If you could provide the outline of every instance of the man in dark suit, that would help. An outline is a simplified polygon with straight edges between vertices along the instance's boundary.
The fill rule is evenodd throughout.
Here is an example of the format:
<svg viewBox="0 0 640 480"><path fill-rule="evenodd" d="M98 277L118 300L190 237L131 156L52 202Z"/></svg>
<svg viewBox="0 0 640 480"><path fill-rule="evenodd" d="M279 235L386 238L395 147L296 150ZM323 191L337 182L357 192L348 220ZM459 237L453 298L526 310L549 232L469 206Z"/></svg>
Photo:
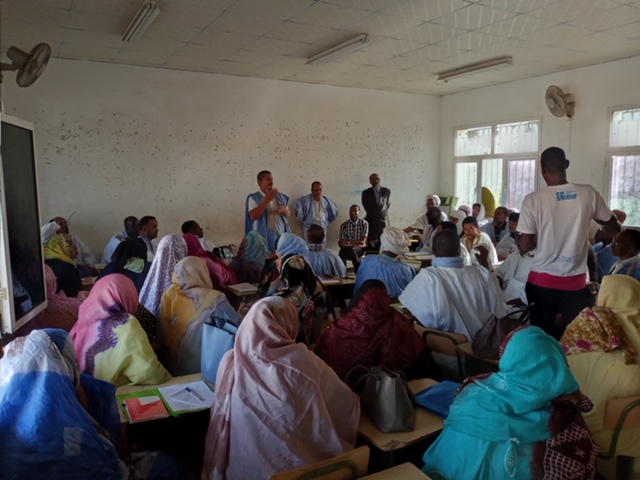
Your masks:
<svg viewBox="0 0 640 480"><path fill-rule="evenodd" d="M374 248L378 248L380 244L380 237L382 232L385 227L390 225L389 220L388 211L390 207L390 189L380 186L380 177L376 172L370 175L369 180L372 187L367 189L362 192L362 203L366 213L365 219L369 225L369 230L368 241L370 246Z"/></svg>

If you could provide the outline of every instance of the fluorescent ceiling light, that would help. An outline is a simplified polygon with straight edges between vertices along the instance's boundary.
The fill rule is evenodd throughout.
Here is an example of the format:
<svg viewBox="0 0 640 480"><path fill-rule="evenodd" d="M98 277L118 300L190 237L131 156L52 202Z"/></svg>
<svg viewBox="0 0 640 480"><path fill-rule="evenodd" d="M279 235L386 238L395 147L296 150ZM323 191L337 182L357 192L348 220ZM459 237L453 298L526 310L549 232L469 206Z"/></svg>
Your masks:
<svg viewBox="0 0 640 480"><path fill-rule="evenodd" d="M130 43L139 37L143 35L146 30L150 27L160 13L160 9L154 0L145 0L133 17L123 33L122 38L123 42Z"/></svg>
<svg viewBox="0 0 640 480"><path fill-rule="evenodd" d="M512 56L504 56L475 63L438 73L438 80L447 82L450 79L471 74L490 69L493 69L501 65L510 64L512 63Z"/></svg>
<svg viewBox="0 0 640 480"><path fill-rule="evenodd" d="M369 42L368 35L363 33L353 38L314 55L307 59L306 65L316 65L326 63L339 57L353 52L365 46Z"/></svg>

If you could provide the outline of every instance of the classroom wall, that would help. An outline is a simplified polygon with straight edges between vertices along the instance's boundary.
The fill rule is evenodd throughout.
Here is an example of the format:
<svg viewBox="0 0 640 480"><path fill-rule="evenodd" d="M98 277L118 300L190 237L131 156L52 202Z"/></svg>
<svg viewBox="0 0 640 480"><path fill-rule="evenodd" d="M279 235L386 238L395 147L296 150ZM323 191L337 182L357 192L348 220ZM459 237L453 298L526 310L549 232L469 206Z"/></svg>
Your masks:
<svg viewBox="0 0 640 480"><path fill-rule="evenodd" d="M610 173L606 166L608 134L608 108L619 106L640 106L640 56L599 65L571 70L445 96L442 101L441 132L441 158L440 173L446 183L443 190L452 191L454 187L454 132L457 127L490 122L519 120L534 117L542 118L542 150L550 146L557 146L563 148L571 162L568 174L569 181L591 184L606 196ZM544 97L545 92L549 85L557 85L566 93L572 94L576 103L574 120L555 117L548 112ZM544 187L544 183L540 178L538 188Z"/></svg>
<svg viewBox="0 0 640 480"><path fill-rule="evenodd" d="M381 175L383 185L391 188L391 221L402 228L424 212L424 199L427 193L440 192L438 181L441 97L327 86L67 60L52 60L41 78L27 90L16 87L11 74L6 74L2 95L6 113L33 122L36 129L42 220L77 212L71 220L71 230L99 256L110 236L121 230L124 216L153 214L159 219L160 235L178 231L184 220L195 219L205 228L205 236L218 244L239 243L244 233L246 195L257 190L256 173L264 168L272 171L277 188L295 198L309 193L311 181L321 180L326 194L337 202L341 210L339 218L329 229L329 243L335 246L340 223L348 218L349 205L360 202L360 192L369 186L368 175L375 171ZM294 231L301 232L299 222L293 221Z"/></svg>

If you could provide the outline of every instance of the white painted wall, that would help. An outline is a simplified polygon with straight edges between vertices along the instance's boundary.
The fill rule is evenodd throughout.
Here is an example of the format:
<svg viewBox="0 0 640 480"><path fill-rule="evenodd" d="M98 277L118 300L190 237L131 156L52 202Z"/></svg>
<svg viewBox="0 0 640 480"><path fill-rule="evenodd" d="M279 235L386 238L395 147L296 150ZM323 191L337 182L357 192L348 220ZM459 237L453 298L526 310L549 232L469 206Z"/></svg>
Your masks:
<svg viewBox="0 0 640 480"><path fill-rule="evenodd" d="M162 234L178 232L182 222L193 217L205 228L205 235L218 244L239 243L244 233L244 214L246 194L257 190L256 173L267 168L274 174L276 187L294 198L309 193L312 180L321 180L327 194L342 208L339 219L330 228L329 242L335 246L340 223L348 218L348 206L359 202L362 189L368 187L368 177L374 170L382 176L382 184L392 189L391 223L404 227L424 211L425 194L440 190L438 181L441 97L312 85L278 81L54 59L38 81L26 90L16 87L10 74L6 75L2 93L6 113L31 121L36 129L43 220L77 211L70 229L99 255L110 236L122 229L122 219L128 215L156 215ZM294 223L294 231L301 232L299 224Z"/></svg>
<svg viewBox="0 0 640 480"><path fill-rule="evenodd" d="M568 174L569 181L591 184L603 194L607 194L609 174L606 164L608 133L608 111L610 107L634 105L640 106L640 56L634 58L537 77L445 96L442 103L441 140L441 160L440 173L447 184L440 190L451 191L454 187L454 131L456 127L487 122L518 120L531 117L542 117L542 150L552 145L563 148L571 162ZM567 119L555 117L549 113L544 98L545 90L552 84L573 95L576 102L576 109L571 128ZM540 180L539 189L545 186Z"/></svg>

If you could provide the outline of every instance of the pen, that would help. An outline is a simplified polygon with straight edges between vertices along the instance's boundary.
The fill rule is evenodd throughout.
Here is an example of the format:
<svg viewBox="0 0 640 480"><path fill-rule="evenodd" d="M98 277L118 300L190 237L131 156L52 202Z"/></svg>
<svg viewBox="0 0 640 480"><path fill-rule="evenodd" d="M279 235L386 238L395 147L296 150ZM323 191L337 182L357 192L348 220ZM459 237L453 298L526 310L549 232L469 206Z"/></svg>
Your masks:
<svg viewBox="0 0 640 480"><path fill-rule="evenodd" d="M188 392L200 401L200 402L204 402L205 401L198 393L194 391L189 387L185 387L185 390Z"/></svg>

